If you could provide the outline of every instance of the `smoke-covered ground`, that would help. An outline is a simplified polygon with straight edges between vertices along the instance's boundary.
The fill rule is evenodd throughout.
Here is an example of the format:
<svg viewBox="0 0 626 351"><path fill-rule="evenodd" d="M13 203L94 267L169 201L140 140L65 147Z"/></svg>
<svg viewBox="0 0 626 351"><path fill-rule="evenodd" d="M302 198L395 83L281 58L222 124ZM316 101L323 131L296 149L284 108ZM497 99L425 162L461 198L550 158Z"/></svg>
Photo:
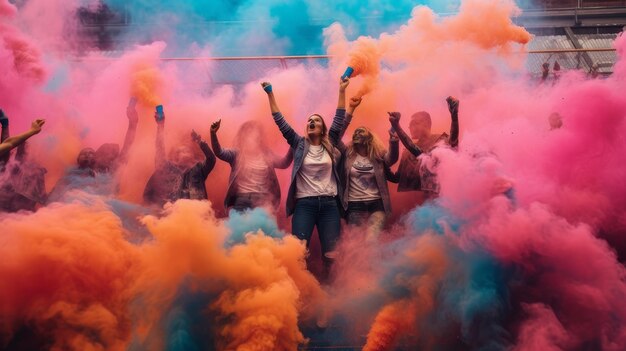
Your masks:
<svg viewBox="0 0 626 351"><path fill-rule="evenodd" d="M10 350L291 350L310 344L363 346L367 350L421 349L427 350L626 350L626 285L623 261L626 256L626 139L626 39L619 37L614 44L620 58L607 79L589 79L579 72L565 72L559 79L541 84L524 72L524 46L532 36L510 20L520 12L512 1L466 0L449 8L442 1L426 4L439 11L459 11L442 19L430 9L404 0L390 9L378 2L300 2L260 1L218 2L214 7L200 1L134 2L127 6L137 25L124 32L125 50L116 60L97 50L78 57L73 50L85 39L77 26L75 12L86 3L76 0L28 0L18 7L0 0L0 106L11 119L11 132L20 133L38 116L47 119L43 132L30 140L30 158L45 167L48 191L75 161L80 148L121 142L128 122L124 113L130 96L138 97L139 127L127 164L116 173L117 196L78 189L33 213L0 214L0 348ZM451 94L460 100L460 150L438 148L440 197L422 204L420 193L397 193L390 183L394 215L379 244L366 243L360 231L345 227L331 284L321 285L306 268L307 248L292 236L282 207L276 214L260 209L228 217L222 205L230 166L220 160L206 182L210 201L179 201L159 211L141 205L143 189L154 168L154 104L164 104L167 149L189 142L192 127L208 140L210 122L222 118L221 144L231 146L238 127L247 120L261 121L273 151L281 155L288 147L275 127L260 82L207 87L206 73L216 69L209 61L161 61L164 55L200 56L237 54L274 55L290 52L312 53L318 43L332 56L327 65L305 64L266 72L285 116L297 131L311 113L320 113L329 124L336 102L338 78L349 63L356 70L347 94L364 96L348 132L363 124L385 138L388 128L387 111L401 111L403 127L412 113L423 109L433 115L433 132L446 132L450 124L445 98ZM256 20L258 27L223 26L204 36L211 13L228 13L232 20ZM299 33L297 24L332 17L339 21L314 33ZM550 131L549 115L559 113L564 126ZM361 19L370 13L383 19L375 29ZM290 170L278 171L284 199ZM328 318L328 328L315 327Z"/></svg>

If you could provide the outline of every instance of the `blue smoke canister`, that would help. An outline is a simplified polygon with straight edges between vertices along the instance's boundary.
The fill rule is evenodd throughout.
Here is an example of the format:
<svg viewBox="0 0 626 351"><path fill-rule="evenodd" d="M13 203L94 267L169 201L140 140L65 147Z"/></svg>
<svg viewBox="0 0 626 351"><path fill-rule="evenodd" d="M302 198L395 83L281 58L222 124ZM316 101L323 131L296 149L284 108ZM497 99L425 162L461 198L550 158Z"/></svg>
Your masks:
<svg viewBox="0 0 626 351"><path fill-rule="evenodd" d="M164 118L164 116L163 105L157 105L156 108L156 112L158 116L158 121L162 121Z"/></svg>
<svg viewBox="0 0 626 351"><path fill-rule="evenodd" d="M345 71L344 74L340 77L343 79L351 77L351 76L354 71L354 69L352 67L348 66Z"/></svg>

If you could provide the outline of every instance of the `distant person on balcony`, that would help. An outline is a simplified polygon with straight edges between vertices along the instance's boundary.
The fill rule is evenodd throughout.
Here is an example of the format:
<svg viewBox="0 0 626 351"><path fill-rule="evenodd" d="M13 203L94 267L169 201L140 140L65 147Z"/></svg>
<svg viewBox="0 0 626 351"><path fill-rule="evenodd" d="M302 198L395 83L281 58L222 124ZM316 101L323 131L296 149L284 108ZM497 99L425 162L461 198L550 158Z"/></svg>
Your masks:
<svg viewBox="0 0 626 351"><path fill-rule="evenodd" d="M542 75L541 80L542 82L546 81L549 76L550 70L550 66L548 62L544 62L542 66Z"/></svg>
<svg viewBox="0 0 626 351"><path fill-rule="evenodd" d="M554 64L553 65L553 72L554 80L555 82L559 80L561 75L561 68L559 63L555 60Z"/></svg>

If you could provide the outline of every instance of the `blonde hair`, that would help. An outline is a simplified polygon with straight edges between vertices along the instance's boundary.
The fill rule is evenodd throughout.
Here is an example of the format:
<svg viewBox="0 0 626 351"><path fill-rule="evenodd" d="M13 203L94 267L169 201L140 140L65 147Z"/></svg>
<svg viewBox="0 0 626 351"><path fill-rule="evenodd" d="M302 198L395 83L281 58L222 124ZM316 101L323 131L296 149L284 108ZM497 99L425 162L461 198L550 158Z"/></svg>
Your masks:
<svg viewBox="0 0 626 351"><path fill-rule="evenodd" d="M367 148L367 156L370 160L377 161L382 161L386 152L386 150L377 135L371 132L369 128L362 126L355 129L355 133L359 129L363 129L370 135L369 141L365 144ZM347 157L349 158L353 157L356 153L352 140L347 147Z"/></svg>

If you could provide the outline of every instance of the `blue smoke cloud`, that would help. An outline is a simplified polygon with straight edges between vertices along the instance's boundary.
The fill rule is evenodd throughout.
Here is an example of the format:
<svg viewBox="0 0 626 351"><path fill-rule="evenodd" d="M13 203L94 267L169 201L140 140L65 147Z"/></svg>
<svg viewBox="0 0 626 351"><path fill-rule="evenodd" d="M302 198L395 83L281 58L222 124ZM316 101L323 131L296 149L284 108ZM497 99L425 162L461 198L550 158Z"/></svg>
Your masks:
<svg viewBox="0 0 626 351"><path fill-rule="evenodd" d="M266 235L275 238L281 238L285 233L279 229L275 219L265 208L255 208L254 209L242 212L231 210L225 224L230 230L229 240L227 242L228 246L243 243L245 240L245 235L251 232L255 233L260 230Z"/></svg>
<svg viewBox="0 0 626 351"><path fill-rule="evenodd" d="M353 39L360 35L377 35L385 31L393 30L410 18L411 10L418 5L427 6L439 13L452 12L458 9L461 0L448 1L434 0L401 0L393 2L367 1L354 0L322 2L311 0L282 1L278 0L256 0L178 1L158 2L151 0L141 0L129 2L121 0L103 0L116 13L122 13L120 20L126 20L130 25L125 27L124 40L119 40L128 43L143 43L155 40L165 40L168 44L168 54L189 54L191 47L210 47L214 56L294 55L324 54L322 30L334 22L340 22L347 30L348 37Z"/></svg>
<svg viewBox="0 0 626 351"><path fill-rule="evenodd" d="M430 274L428 265L418 264L411 256L411 252L421 243L420 238L425 235L433 235L441 238L440 244L450 264L438 283L435 295L435 306L430 314L416 321L414 330L423 336L417 340L401 339L401 347L443 350L503 350L509 348L514 341L506 327L512 318L511 286L515 279L515 267L505 267L477 244L468 248L459 246L456 240L459 232L464 230L464 221L458 218L434 201L416 208L405 217L405 235L380 247L382 258L379 263L383 272L376 284L378 288L357 296L345 303L342 314L335 317L332 323L342 330L349 330L354 318L370 319L387 304L395 301L420 299L420 292L412 284L425 274ZM335 344L362 342L362 340L351 340L352 336L336 333L332 335Z"/></svg>

